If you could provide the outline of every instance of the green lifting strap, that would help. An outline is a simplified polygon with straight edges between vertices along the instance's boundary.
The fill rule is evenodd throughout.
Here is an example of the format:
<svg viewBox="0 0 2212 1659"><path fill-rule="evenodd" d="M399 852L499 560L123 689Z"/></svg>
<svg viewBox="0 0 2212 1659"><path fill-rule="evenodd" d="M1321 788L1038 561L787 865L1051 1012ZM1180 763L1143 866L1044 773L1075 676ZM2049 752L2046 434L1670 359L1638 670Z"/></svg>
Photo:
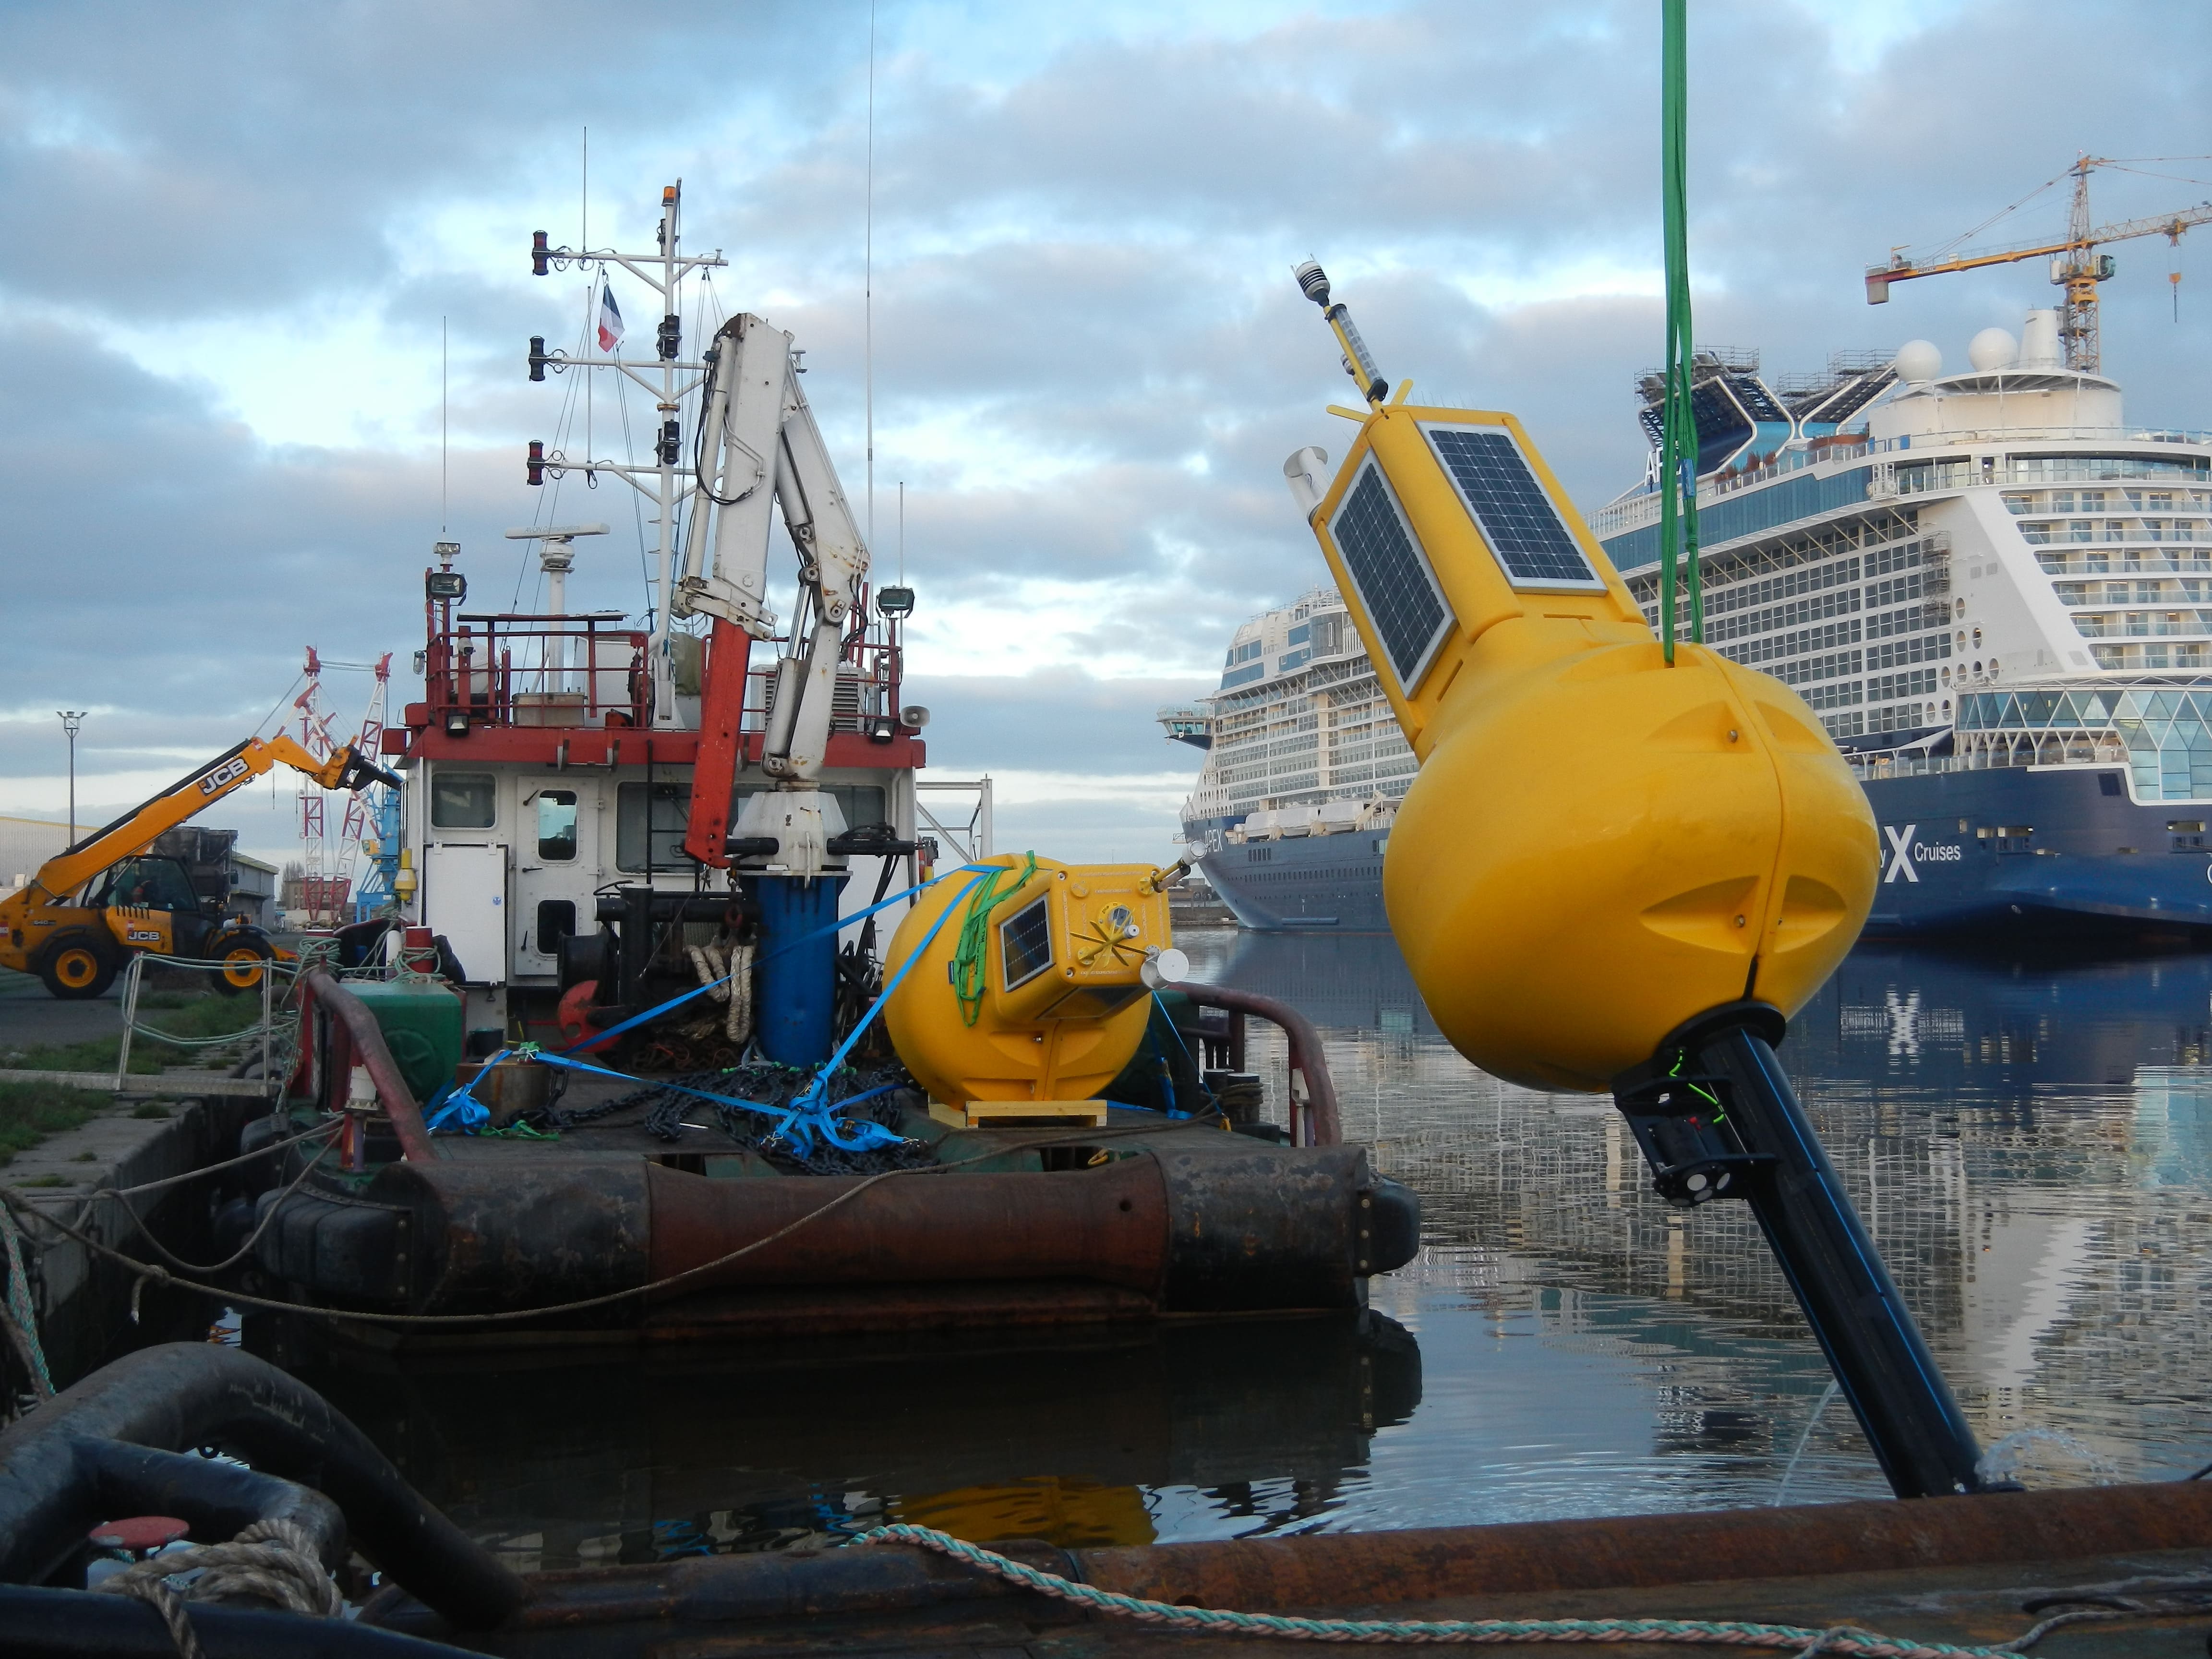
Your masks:
<svg viewBox="0 0 2212 1659"><path fill-rule="evenodd" d="M1678 569L1686 572L1690 639L1703 643L1704 622L1696 518L1697 433L1691 395L1692 380L1692 311L1686 247L1686 0L1662 0L1662 166L1667 327L1662 437L1660 477L1660 619L1665 661L1674 662Z"/></svg>

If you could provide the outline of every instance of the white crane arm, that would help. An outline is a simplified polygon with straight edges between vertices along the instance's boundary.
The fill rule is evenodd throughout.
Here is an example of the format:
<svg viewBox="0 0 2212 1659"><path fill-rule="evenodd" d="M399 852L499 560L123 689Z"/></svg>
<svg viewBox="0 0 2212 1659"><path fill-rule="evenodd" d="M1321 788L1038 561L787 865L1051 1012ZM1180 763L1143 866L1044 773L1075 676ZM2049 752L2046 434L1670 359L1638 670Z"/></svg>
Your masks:
<svg viewBox="0 0 2212 1659"><path fill-rule="evenodd" d="M827 747L842 640L868 568L868 554L796 374L789 336L747 314L726 324L714 343L715 368L702 416L702 487L689 531L675 605L679 613L717 616L758 639L774 634L775 619L766 603L768 548L774 509L779 508L799 554L802 609L793 623L790 654L778 660L762 765L769 776L800 782L817 776ZM709 557L707 508L714 508Z"/></svg>

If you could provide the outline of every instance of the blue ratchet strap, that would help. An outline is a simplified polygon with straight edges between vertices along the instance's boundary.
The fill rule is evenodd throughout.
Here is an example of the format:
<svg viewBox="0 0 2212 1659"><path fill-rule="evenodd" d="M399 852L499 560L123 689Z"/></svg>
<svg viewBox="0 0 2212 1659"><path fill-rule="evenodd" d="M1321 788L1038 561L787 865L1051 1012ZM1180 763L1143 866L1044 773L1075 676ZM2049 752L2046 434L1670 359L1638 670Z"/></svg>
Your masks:
<svg viewBox="0 0 2212 1659"><path fill-rule="evenodd" d="M830 1079L914 967L925 954L962 902L972 894L988 872L978 871L969 884L944 909L860 1020L856 1023L794 1104L811 1115L826 1110L826 1105L819 1102Z"/></svg>
<svg viewBox="0 0 2212 1659"><path fill-rule="evenodd" d="M775 1134L785 1135L793 1128L797 1111L657 1079L641 1079L562 1055L540 1052L536 1059L568 1069L646 1086L658 1086L723 1105L734 1107L775 1120ZM823 1127L824 1138L848 1151L897 1142L900 1138L875 1124L855 1125L856 1130L874 1130L881 1139L864 1133L850 1141L840 1138L832 1127ZM829 1104L828 1110L836 1111L890 1091L895 1085L884 1085Z"/></svg>
<svg viewBox="0 0 2212 1659"><path fill-rule="evenodd" d="M964 866L944 872L857 913L785 942L757 960L764 961L826 933L833 933L913 896L955 874L980 871L981 866ZM574 1054L596 1047L730 981L728 975L686 991L661 1004L635 1014L605 1030L572 1044L562 1052Z"/></svg>
<svg viewBox="0 0 2212 1659"><path fill-rule="evenodd" d="M444 1132L473 1133L490 1118L489 1110L472 1097L473 1082L481 1079L492 1067L514 1053L514 1049L501 1048L487 1060L471 1083L456 1087L446 1095L443 1104L423 1121L428 1133Z"/></svg>

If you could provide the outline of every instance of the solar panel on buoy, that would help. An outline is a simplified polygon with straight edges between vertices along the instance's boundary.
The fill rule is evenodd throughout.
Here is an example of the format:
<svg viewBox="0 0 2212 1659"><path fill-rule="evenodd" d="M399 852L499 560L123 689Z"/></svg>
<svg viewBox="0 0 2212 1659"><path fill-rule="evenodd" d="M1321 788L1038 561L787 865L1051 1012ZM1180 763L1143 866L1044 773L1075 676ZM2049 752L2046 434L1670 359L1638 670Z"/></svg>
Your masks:
<svg viewBox="0 0 2212 1659"><path fill-rule="evenodd" d="M1361 604L1380 636L1402 690L1411 695L1449 629L1450 616L1433 573L1377 463L1370 456L1355 483L1344 495L1329 526L1330 534L1358 591Z"/></svg>
<svg viewBox="0 0 2212 1659"><path fill-rule="evenodd" d="M1604 586L1509 430L1497 426L1469 427L1424 423L1424 431L1502 568L1515 588L1601 589Z"/></svg>

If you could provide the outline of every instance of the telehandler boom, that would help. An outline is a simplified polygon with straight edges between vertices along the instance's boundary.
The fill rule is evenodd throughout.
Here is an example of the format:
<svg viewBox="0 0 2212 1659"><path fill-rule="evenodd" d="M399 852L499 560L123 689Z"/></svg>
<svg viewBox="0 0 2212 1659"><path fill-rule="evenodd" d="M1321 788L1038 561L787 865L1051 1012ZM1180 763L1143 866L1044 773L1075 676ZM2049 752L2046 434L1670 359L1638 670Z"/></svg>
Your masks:
<svg viewBox="0 0 2212 1659"><path fill-rule="evenodd" d="M25 887L0 899L0 966L37 974L55 997L74 1000L100 996L131 952L148 951L214 962L216 988L235 993L256 987L275 950L265 932L240 917L223 915L223 899L195 892L182 861L146 852L156 838L281 763L306 774L325 788L357 789L374 781L398 788L400 781L344 745L320 761L289 736L247 739L46 862Z"/></svg>

